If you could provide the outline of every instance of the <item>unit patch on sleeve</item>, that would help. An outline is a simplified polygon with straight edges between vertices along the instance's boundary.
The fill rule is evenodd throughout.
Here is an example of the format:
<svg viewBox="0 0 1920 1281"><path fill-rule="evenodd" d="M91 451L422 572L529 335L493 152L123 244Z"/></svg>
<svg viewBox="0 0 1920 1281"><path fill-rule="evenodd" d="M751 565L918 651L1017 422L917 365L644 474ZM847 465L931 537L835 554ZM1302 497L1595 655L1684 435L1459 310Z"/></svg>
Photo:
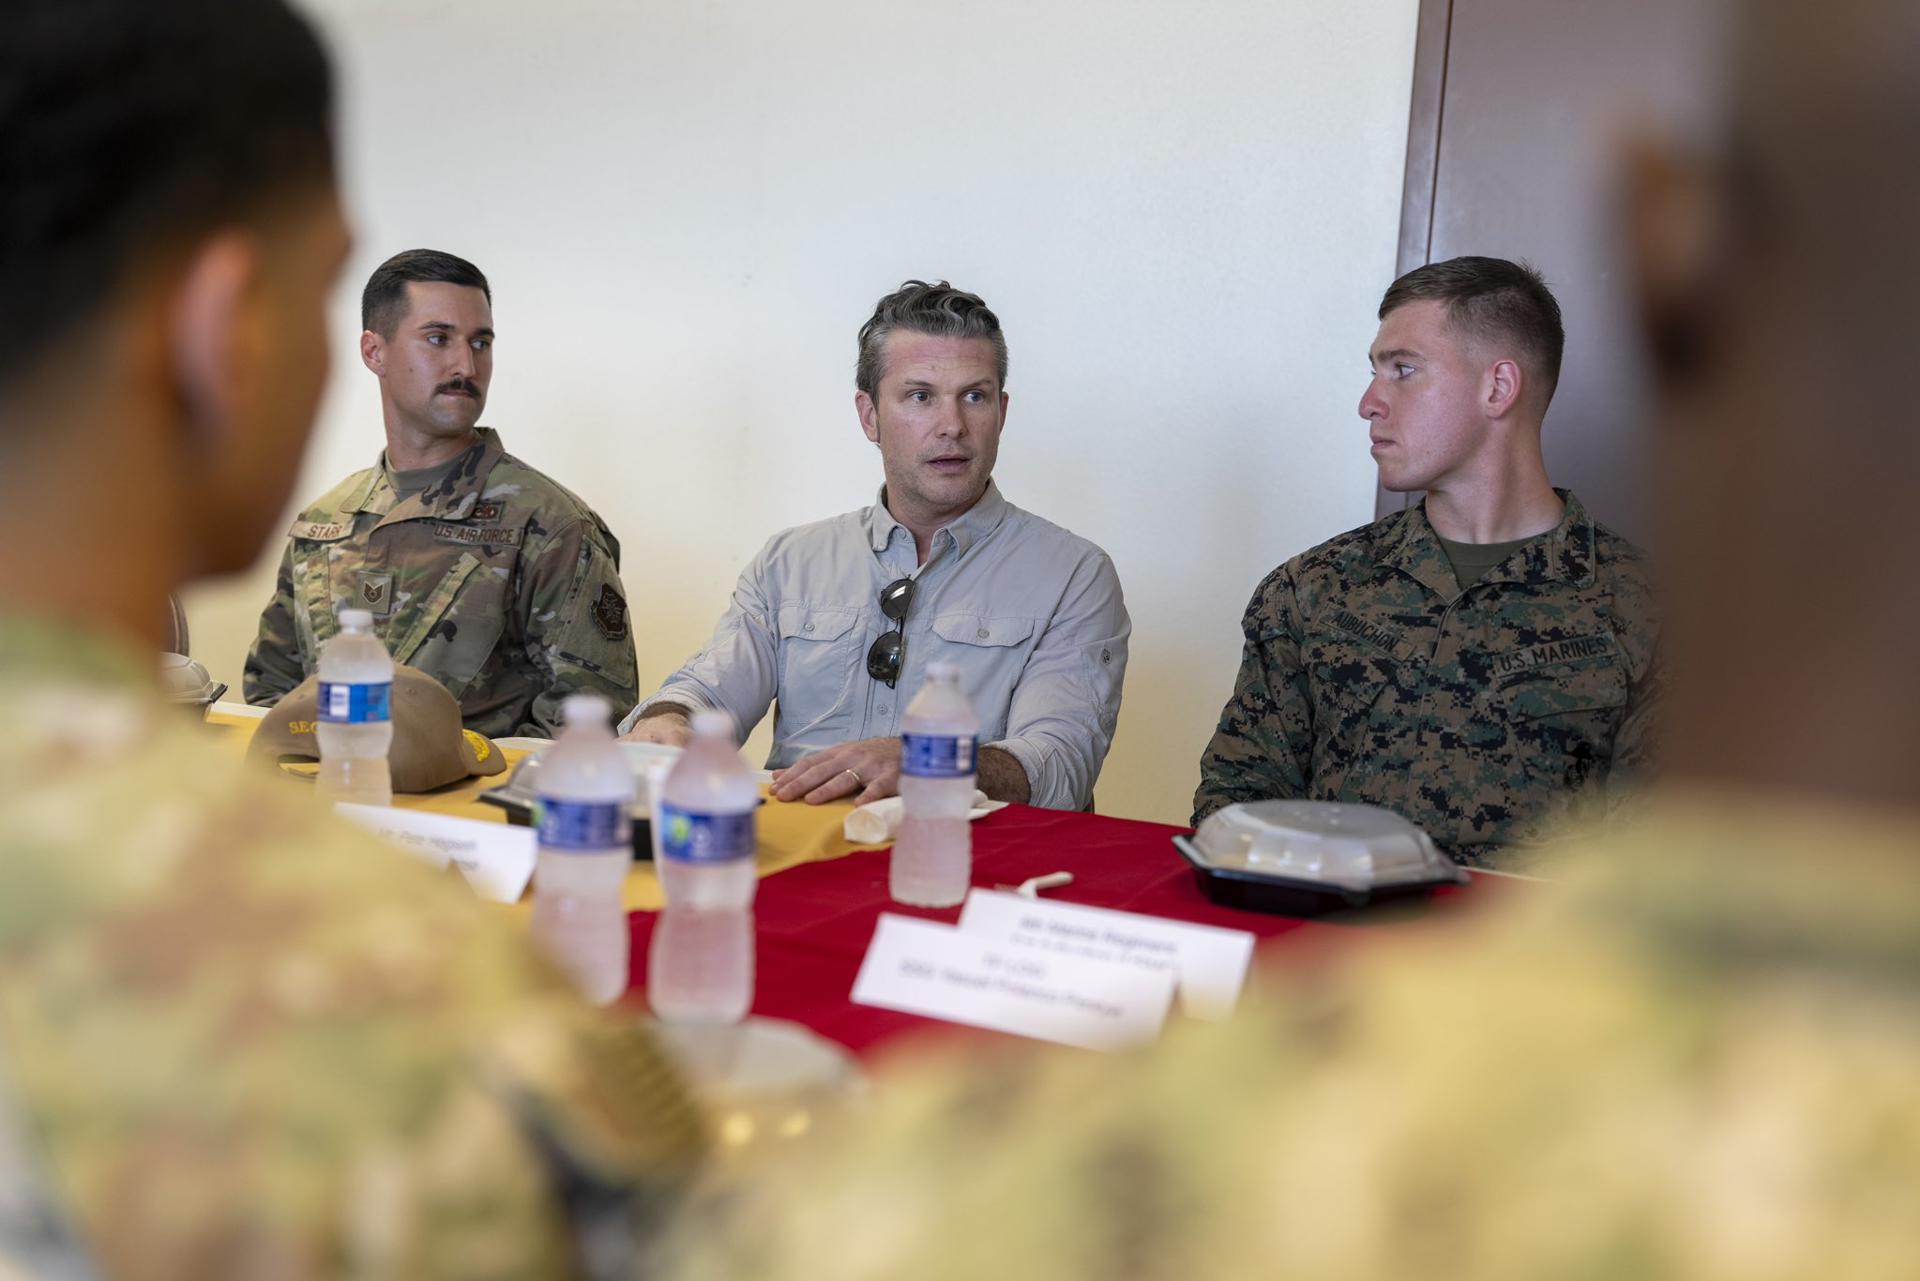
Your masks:
<svg viewBox="0 0 1920 1281"><path fill-rule="evenodd" d="M628 634L627 603L611 584L603 584L598 596L590 607L591 615L596 625L609 640L619 641L625 639Z"/></svg>

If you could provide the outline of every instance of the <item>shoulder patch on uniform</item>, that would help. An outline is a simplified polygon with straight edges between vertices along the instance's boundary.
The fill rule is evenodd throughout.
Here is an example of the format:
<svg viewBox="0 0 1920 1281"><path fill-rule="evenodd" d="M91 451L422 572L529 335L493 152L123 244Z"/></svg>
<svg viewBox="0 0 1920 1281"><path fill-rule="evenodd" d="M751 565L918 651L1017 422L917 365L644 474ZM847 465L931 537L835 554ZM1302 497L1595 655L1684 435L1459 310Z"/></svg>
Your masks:
<svg viewBox="0 0 1920 1281"><path fill-rule="evenodd" d="M590 607L590 613L597 627L609 640L620 641L628 636L627 603L611 584L603 584L599 594Z"/></svg>
<svg viewBox="0 0 1920 1281"><path fill-rule="evenodd" d="M522 532L519 528L494 528L435 523L430 530L438 539L474 545L488 545L519 546Z"/></svg>
<svg viewBox="0 0 1920 1281"><path fill-rule="evenodd" d="M294 538L318 541L337 541L350 535L353 528L352 522L335 522L295 521L291 527L290 536Z"/></svg>
<svg viewBox="0 0 1920 1281"><path fill-rule="evenodd" d="M1617 646L1611 633L1598 633L1593 635L1507 649L1491 654L1494 676L1502 676L1604 656L1617 655Z"/></svg>

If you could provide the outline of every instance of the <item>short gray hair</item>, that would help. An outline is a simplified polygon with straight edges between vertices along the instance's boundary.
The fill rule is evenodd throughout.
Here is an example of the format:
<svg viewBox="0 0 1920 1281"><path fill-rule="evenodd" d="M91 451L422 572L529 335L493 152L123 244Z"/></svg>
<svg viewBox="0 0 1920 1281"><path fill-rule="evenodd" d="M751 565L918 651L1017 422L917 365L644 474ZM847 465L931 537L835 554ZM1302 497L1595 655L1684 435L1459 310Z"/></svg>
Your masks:
<svg viewBox="0 0 1920 1281"><path fill-rule="evenodd" d="M856 388L874 397L884 372L884 343L888 335L897 329L939 337L990 339L995 350L998 382L1004 390L1008 369L1008 349L998 319L979 296L956 289L943 280L935 284L910 279L894 292L882 298L859 332Z"/></svg>

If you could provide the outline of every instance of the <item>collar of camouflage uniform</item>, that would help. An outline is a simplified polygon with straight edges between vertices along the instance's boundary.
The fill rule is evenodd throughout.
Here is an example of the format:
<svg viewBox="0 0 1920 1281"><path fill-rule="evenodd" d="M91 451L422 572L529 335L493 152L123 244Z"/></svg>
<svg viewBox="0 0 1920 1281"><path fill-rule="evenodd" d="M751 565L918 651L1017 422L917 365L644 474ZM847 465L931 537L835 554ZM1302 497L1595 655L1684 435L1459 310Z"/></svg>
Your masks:
<svg viewBox="0 0 1920 1281"><path fill-rule="evenodd" d="M1523 549L1524 574L1502 573L1496 566L1480 583L1505 582L1539 583L1564 581L1583 588L1595 580L1596 532L1593 520L1571 490L1555 489L1566 506L1559 524ZM1456 587L1450 563L1426 516L1423 503L1397 514L1375 539L1373 548L1376 561L1403 571L1441 595L1451 597Z"/></svg>

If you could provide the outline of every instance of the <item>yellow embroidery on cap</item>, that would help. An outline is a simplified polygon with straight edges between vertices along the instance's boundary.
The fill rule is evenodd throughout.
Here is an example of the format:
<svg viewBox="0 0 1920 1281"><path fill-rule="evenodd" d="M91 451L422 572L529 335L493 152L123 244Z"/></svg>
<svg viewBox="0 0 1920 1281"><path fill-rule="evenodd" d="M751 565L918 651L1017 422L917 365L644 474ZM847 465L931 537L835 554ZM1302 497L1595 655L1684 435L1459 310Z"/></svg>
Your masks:
<svg viewBox="0 0 1920 1281"><path fill-rule="evenodd" d="M469 729L463 729L463 733L473 752L476 762L483 763L488 760L492 752L492 743L484 736Z"/></svg>

